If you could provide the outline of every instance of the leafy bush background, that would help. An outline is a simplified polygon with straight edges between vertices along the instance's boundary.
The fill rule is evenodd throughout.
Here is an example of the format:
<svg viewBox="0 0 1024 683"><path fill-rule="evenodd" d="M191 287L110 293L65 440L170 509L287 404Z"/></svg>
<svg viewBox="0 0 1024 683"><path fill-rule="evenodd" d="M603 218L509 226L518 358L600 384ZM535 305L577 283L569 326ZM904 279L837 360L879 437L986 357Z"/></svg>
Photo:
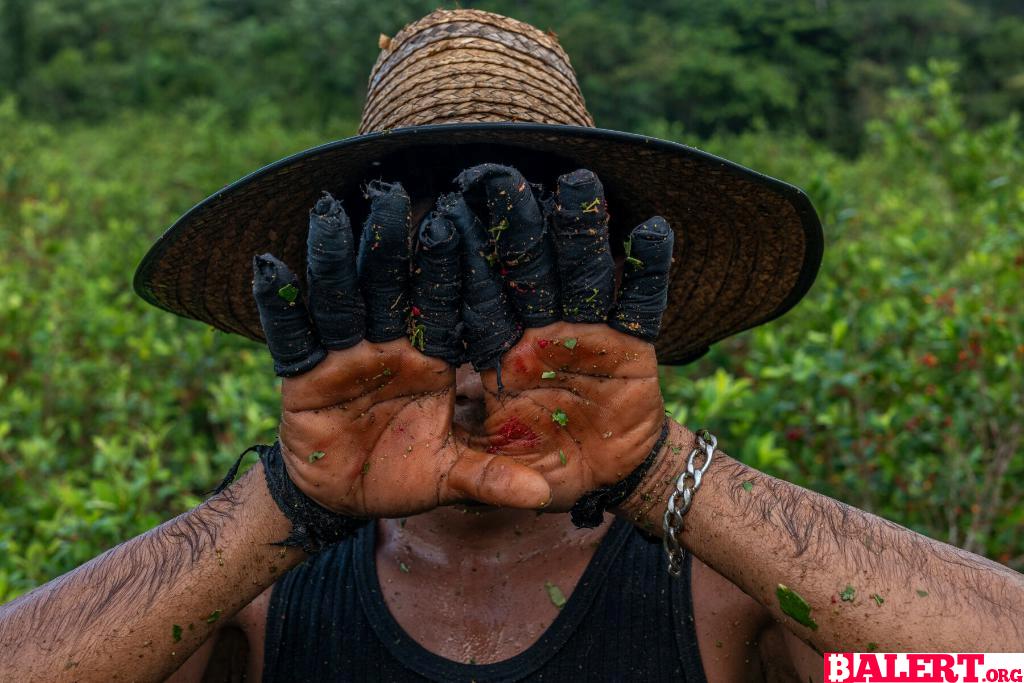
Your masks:
<svg viewBox="0 0 1024 683"><path fill-rule="evenodd" d="M855 20L852 4L706 3L659 24L645 10L624 28L613 23L623 7L598 11L573 1L555 8L487 6L545 24L562 25L597 121L682 140L806 187L824 220L828 245L821 275L808 297L785 318L722 343L696 365L662 373L668 407L686 424L714 426L728 452L765 470L1024 570L1024 376L1024 154L1012 70L999 51L1022 24L996 16L957 23L954 3L916 2L951 27L927 30L914 49L898 42L906 16ZM320 2L296 3L290 21L280 20L278 3L187 2L170 18L160 4L117 0L80 4L43 0L33 6L19 78L8 81L0 109L0 603L73 567L111 546L197 504L247 444L273 438L278 392L263 348L145 306L130 290L133 269L158 232L199 198L264 163L355 129L358 91L376 48L307 40L305 52L285 49ZM219 12L224 48L264 50L272 74L310 73L297 93L238 101L230 89L217 93L224 76L195 45L208 28L206 12ZM712 64L721 88L701 96L736 111L714 114L729 125L704 123L679 92L622 90L655 77L658 53L633 38L670 30L699 47L670 72L683 81ZM336 2L339 11L370 7L362 27L386 24L389 32L430 7ZM871 64L885 68L850 119L840 113L850 70ZM889 51L917 66L877 65L848 37L888 28ZM812 58L783 67L833 34L846 36L825 73ZM0 0L0 28L8 38L25 3ZM739 77L761 53L776 56L754 81ZM240 84L250 94L255 72L236 62ZM148 42L130 27L148 10ZM622 59L613 70L601 62L600 45ZM982 39L999 68L979 66ZM953 54L965 66L926 58ZM817 81L838 89L829 94L811 87ZM332 93L325 104L307 92Z"/></svg>

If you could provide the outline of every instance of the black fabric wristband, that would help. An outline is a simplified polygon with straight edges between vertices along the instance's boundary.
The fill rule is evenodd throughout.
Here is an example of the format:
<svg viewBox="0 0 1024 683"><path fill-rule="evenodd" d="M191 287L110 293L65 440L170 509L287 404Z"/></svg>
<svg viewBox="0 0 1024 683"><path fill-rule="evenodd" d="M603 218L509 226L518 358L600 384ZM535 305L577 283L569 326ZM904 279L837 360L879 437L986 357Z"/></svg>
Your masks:
<svg viewBox="0 0 1024 683"><path fill-rule="evenodd" d="M606 510L620 504L634 492L647 472L653 464L666 441L669 433L669 421L666 417L659 437L648 456L624 479L613 485L600 487L582 496L573 506L570 511L571 521L578 528L595 528L603 522L603 515Z"/></svg>
<svg viewBox="0 0 1024 683"><path fill-rule="evenodd" d="M212 496L224 490L232 482L245 455L254 450L263 464L266 483L271 496L282 512L292 522L292 529L287 538L273 544L288 547L298 547L309 554L315 554L340 541L352 536L372 520L339 514L326 509L303 493L288 476L279 441L271 445L255 445L243 451L220 485L213 492Z"/></svg>

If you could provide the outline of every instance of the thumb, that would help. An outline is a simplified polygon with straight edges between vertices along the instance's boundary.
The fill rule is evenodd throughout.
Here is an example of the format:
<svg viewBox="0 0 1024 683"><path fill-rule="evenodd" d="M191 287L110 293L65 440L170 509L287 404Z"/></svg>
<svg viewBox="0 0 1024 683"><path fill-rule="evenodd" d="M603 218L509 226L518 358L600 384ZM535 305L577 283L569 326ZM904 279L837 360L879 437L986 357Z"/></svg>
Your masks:
<svg viewBox="0 0 1024 683"><path fill-rule="evenodd" d="M442 503L449 504L470 499L493 506L526 509L539 509L549 504L552 496L550 486L540 473L508 456L494 455L465 450L448 472L447 487L449 495L443 496Z"/></svg>

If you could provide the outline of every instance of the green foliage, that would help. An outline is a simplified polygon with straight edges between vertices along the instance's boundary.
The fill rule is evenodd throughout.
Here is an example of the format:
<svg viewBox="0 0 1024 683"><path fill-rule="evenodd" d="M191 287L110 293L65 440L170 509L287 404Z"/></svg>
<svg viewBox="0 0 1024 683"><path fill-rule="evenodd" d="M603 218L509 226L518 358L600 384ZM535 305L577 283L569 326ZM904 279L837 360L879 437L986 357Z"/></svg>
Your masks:
<svg viewBox="0 0 1024 683"><path fill-rule="evenodd" d="M20 119L9 100L0 106L0 144L0 323L0 493L0 602L83 562L99 552L198 503L216 483L246 444L273 439L279 407L270 362L261 348L144 305L131 289L132 271L155 236L197 198L260 165L319 141L315 134L284 130L270 112L257 113L251 124L234 131L222 113L126 117L99 128L63 129Z"/></svg>
<svg viewBox="0 0 1024 683"><path fill-rule="evenodd" d="M461 3L418 0L384 3L371 0L298 0L286 3L257 0L180 0L171 4L141 0L0 0L0 92L16 93L26 114L51 120L107 118L124 108L166 109L194 99L219 101L234 121L242 121L253 107L278 102L289 125L324 127L336 119L357 119L369 69L378 54L378 34L393 35L402 25L443 4L497 11L556 31L575 64L589 107L599 125L665 136L667 130L699 137L767 128L802 132L848 154L857 151L863 140L863 122L879 114L887 88L904 83L905 68L934 57L954 60L964 66L965 115L973 123L998 121L1024 104L1024 19L1004 2L970 3L952 0L657 0L594 3L590 0L467 0Z"/></svg>
<svg viewBox="0 0 1024 683"><path fill-rule="evenodd" d="M955 69L945 62L910 70L909 86L890 92L883 118L871 122L869 149L851 164L806 142L752 135L707 143L710 148L782 177L807 178L814 201L824 215L827 247L820 277L806 299L783 319L721 343L697 367L664 371L664 385L670 408L692 426L713 426L725 450L756 466L934 536L1024 569L1024 509L1019 481L1024 474L1024 224L1024 152L1017 115L975 132L964 127L962 104L952 88Z"/></svg>

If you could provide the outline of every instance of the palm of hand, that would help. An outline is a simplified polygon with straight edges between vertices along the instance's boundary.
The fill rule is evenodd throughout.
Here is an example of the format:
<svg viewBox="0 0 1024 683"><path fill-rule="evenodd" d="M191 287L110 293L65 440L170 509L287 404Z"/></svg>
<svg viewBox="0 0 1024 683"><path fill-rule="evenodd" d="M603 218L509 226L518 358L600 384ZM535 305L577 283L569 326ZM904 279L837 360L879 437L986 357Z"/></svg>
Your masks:
<svg viewBox="0 0 1024 683"><path fill-rule="evenodd" d="M288 459L289 475L300 488L327 508L343 513L374 517L414 514L437 506L461 495L447 486L445 475L459 458L450 430L454 404L454 369L444 361L421 354L405 339L376 344L363 341L350 349L329 352L323 362L302 376L283 381L283 415L279 434ZM418 482L431 482L425 486L409 485Z"/></svg>
<svg viewBox="0 0 1024 683"><path fill-rule="evenodd" d="M502 390L497 387L497 373L491 370L483 374L487 405L486 437L479 437L479 446L492 453L509 455L543 474L552 489L552 510L567 511L584 493L622 480L641 463L659 437L663 422L663 404L658 382L656 357L650 344L599 324L576 324L560 322L542 328L530 329L502 361Z"/></svg>

